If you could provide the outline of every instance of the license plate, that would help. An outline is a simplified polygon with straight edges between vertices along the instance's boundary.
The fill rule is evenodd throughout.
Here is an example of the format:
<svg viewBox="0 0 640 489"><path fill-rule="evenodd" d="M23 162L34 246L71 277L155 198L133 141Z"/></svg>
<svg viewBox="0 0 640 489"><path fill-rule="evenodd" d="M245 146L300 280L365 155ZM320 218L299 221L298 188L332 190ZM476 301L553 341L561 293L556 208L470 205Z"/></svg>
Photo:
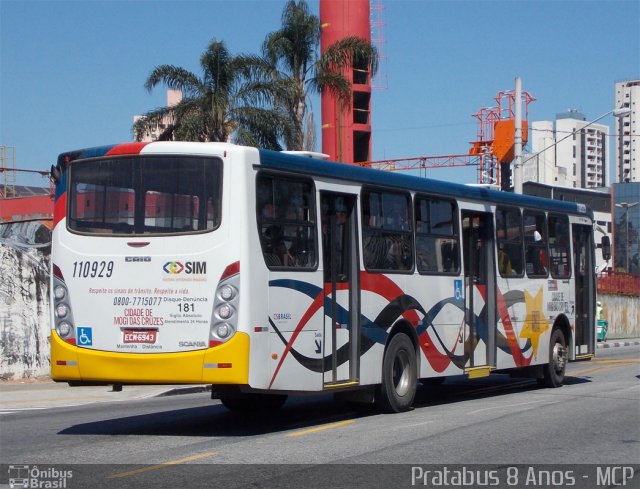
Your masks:
<svg viewBox="0 0 640 489"><path fill-rule="evenodd" d="M153 330L144 330L140 331L136 330L125 330L123 336L123 343L140 343L155 344L157 337L157 331Z"/></svg>

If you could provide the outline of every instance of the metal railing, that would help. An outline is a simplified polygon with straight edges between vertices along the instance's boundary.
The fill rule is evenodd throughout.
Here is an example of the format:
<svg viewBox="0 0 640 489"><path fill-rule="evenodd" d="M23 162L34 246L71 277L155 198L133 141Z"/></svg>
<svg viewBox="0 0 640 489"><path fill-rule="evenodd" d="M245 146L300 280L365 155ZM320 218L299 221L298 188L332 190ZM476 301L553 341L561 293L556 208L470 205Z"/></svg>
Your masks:
<svg viewBox="0 0 640 489"><path fill-rule="evenodd" d="M636 275L620 272L605 272L597 275L597 288L598 294L607 294L633 296L640 296L640 275Z"/></svg>

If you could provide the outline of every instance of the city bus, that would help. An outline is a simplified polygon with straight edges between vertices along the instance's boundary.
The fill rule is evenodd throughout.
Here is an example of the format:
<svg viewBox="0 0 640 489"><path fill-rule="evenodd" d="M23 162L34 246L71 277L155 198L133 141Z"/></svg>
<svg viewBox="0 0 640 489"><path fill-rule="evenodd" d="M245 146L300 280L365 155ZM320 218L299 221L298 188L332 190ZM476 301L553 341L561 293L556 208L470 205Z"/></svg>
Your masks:
<svg viewBox="0 0 640 489"><path fill-rule="evenodd" d="M55 193L51 286L51 378L69 383L160 384L208 384L226 407L235 410L277 408L291 395L331 393L342 398L375 403L384 411L397 412L411 409L418 382L428 383L459 374L478 379L497 371L530 376L549 387L561 387L568 361L592 358L595 346L595 253L592 212L586 206L326 161L314 153L276 152L224 143L154 142L106 146L62 153L52 171Z"/></svg>

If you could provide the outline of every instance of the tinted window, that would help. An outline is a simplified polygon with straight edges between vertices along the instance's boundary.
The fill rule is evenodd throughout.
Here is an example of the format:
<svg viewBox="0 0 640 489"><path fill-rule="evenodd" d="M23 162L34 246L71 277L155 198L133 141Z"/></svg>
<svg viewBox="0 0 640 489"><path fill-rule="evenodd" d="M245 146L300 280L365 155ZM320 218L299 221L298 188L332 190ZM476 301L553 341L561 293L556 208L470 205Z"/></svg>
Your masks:
<svg viewBox="0 0 640 489"><path fill-rule="evenodd" d="M522 230L522 221L519 209L514 209L498 208L496 211L496 232L498 252L498 268L501 276L506 277L518 277L523 275L523 253Z"/></svg>
<svg viewBox="0 0 640 489"><path fill-rule="evenodd" d="M175 234L211 231L219 226L221 213L222 163L219 159L194 157L158 156L81 161L71 164L70 171L68 227L77 232L123 235Z"/></svg>
<svg viewBox="0 0 640 489"><path fill-rule="evenodd" d="M311 181L261 174L257 180L257 218L261 245L264 258L268 268L283 268L304 269L315 268L317 261L315 230L315 211L313 187Z"/></svg>
<svg viewBox="0 0 640 489"><path fill-rule="evenodd" d="M542 212L535 212L525 210L523 216L525 246L526 268L527 276L532 277L546 277L548 273L547 229L546 222L546 215Z"/></svg>
<svg viewBox="0 0 640 489"><path fill-rule="evenodd" d="M410 210L411 199L408 194L371 190L363 190L362 195L363 259L365 268L369 270L390 271L409 271L413 269L413 237Z"/></svg>
<svg viewBox="0 0 640 489"><path fill-rule="evenodd" d="M571 274L570 269L570 249L569 244L570 240L569 236L569 222L567 216L550 214L548 220L550 263L551 277L561 279L569 278Z"/></svg>
<svg viewBox="0 0 640 489"><path fill-rule="evenodd" d="M459 263L458 240L456 232L456 208L453 202L439 199L416 197L415 206L416 252L416 262L419 273L459 273Z"/></svg>

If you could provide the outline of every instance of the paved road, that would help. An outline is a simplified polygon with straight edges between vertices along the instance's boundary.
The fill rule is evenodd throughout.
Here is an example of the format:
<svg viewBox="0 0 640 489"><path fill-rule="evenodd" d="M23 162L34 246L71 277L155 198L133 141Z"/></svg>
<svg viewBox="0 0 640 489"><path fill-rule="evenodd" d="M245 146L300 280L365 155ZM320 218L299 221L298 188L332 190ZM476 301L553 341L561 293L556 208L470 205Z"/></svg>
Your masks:
<svg viewBox="0 0 640 489"><path fill-rule="evenodd" d="M84 476L115 484L104 487L142 487L146 484L162 487L178 486L201 487L242 487L252 481L259 487L328 487L322 481L340 474L347 487L357 487L358 472L349 474L350 465L342 465L335 469L294 465L266 467L262 465L240 466L218 464L402 464L377 476L374 472L388 466L371 466L362 487L390 487L386 477L407 477L401 481L391 480L393 486L411 485L412 466L468 464L489 464L475 468L501 467L500 482L505 484L509 464L550 464L566 484L539 487L570 487L574 464L637 464L640 458L640 346L631 346L598 351L597 360L570 364L566 385L560 389L541 389L530 379L512 379L503 375L471 381L461 378L450 379L439 387L420 387L414 411L393 415L357 410L323 396L289 401L279 413L265 417L241 417L230 413L205 393L5 413L0 415L2 464L48 467L58 464L102 464L72 467L78 481Z"/></svg>

